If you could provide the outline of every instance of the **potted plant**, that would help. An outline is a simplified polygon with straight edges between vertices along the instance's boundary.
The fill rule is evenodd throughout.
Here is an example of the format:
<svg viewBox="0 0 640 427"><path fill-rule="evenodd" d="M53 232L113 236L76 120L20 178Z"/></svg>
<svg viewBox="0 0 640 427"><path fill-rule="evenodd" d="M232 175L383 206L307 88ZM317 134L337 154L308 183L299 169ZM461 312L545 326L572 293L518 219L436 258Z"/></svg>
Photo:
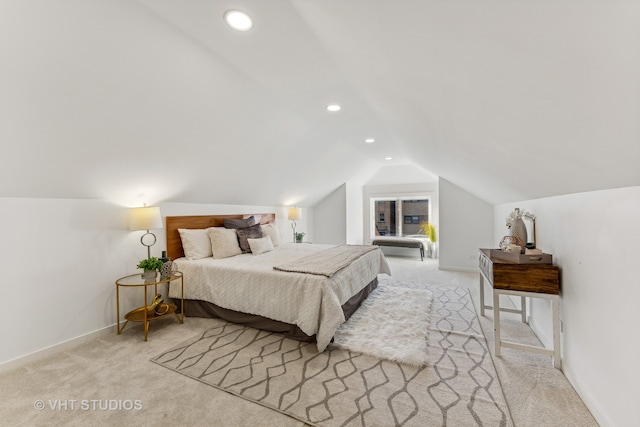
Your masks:
<svg viewBox="0 0 640 427"><path fill-rule="evenodd" d="M297 243L301 243L305 234L304 232L298 232L300 233L295 233L296 244Z"/></svg>
<svg viewBox="0 0 640 427"><path fill-rule="evenodd" d="M437 249L436 245L437 239L437 235L435 226L429 222L423 222L420 226L420 231L428 237L429 241L429 257L433 258L437 258Z"/></svg>
<svg viewBox="0 0 640 427"><path fill-rule="evenodd" d="M161 268L163 264L162 260L155 257L149 257L151 258L144 259L139 262L137 266L138 269L143 269L144 273L140 276L145 279L155 279L157 273Z"/></svg>

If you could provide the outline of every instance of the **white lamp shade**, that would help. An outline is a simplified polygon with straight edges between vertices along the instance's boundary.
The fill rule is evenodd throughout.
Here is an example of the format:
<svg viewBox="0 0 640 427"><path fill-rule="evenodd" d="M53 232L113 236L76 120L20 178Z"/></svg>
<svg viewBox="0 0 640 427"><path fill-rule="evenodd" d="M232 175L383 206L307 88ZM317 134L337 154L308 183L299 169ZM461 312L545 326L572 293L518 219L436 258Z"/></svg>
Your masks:
<svg viewBox="0 0 640 427"><path fill-rule="evenodd" d="M300 208L293 207L288 209L288 219L294 221L299 220L301 217L301 208Z"/></svg>
<svg viewBox="0 0 640 427"><path fill-rule="evenodd" d="M131 211L130 225L129 230L146 230L163 228L161 213L159 207L143 207L139 208L132 208Z"/></svg>

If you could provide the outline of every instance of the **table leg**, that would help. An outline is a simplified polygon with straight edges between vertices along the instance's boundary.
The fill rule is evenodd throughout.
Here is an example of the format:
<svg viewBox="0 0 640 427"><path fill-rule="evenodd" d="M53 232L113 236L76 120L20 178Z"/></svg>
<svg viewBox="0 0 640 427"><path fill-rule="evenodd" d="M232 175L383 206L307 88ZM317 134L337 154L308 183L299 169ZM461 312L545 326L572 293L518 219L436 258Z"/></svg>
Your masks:
<svg viewBox="0 0 640 427"><path fill-rule="evenodd" d="M480 312L481 316L485 317L485 305L484 284L484 278L482 272L480 275Z"/></svg>
<svg viewBox="0 0 640 427"><path fill-rule="evenodd" d="M120 324L119 305L119 287L120 286L116 285L116 307L117 327L117 333L118 335L121 333Z"/></svg>
<svg viewBox="0 0 640 427"><path fill-rule="evenodd" d="M184 279L182 275L181 280L181 323L185 322L184 321L185 312L184 309Z"/></svg>
<svg viewBox="0 0 640 427"><path fill-rule="evenodd" d="M496 356L501 356L501 349L500 326L500 311L499 294L494 288L493 293L493 307L494 321L493 319L494 327L494 347Z"/></svg>
<svg viewBox="0 0 640 427"><path fill-rule="evenodd" d="M551 298L552 307L553 325L554 345L553 356L553 360L554 368L561 369L562 367L561 355L560 340L560 304L559 297Z"/></svg>
<svg viewBox="0 0 640 427"><path fill-rule="evenodd" d="M522 296L521 297L521 318L523 323L527 323L526 304L526 297Z"/></svg>
<svg viewBox="0 0 640 427"><path fill-rule="evenodd" d="M148 299L147 290L147 286L144 286L144 306L143 304L144 310L144 320L143 318L144 324L144 341L147 341L147 338L149 326L149 322L147 318L147 305Z"/></svg>

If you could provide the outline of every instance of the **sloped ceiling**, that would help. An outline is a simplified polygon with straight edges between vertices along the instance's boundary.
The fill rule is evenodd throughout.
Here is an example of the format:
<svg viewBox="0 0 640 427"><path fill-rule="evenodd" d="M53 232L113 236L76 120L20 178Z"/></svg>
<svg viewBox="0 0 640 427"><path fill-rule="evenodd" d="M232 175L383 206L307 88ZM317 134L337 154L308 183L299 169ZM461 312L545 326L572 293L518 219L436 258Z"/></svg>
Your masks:
<svg viewBox="0 0 640 427"><path fill-rule="evenodd" d="M408 166L443 177L492 204L640 184L640 1L516 1L234 0L94 0L1 0L0 5L0 105L3 166L0 170L0 197L110 198L124 203L170 201L231 204L311 206L344 182L366 183L380 168ZM254 18L254 29L245 33L234 32L223 23L222 15L229 9L245 10ZM343 105L340 113L328 113L324 108L332 102Z"/></svg>

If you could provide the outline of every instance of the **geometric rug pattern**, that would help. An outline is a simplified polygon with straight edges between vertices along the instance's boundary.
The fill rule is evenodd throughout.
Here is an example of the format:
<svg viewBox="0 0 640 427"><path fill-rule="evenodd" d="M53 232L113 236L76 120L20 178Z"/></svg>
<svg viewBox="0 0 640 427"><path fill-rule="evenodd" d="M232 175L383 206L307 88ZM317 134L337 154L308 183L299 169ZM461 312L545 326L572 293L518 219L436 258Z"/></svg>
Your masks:
<svg viewBox="0 0 640 427"><path fill-rule="evenodd" d="M311 425L330 426L513 426L512 420L468 291L464 288L395 281L383 277L379 284L429 290L433 295L427 366L416 367L400 364L351 351L330 348L319 354L315 344L288 339L280 334L262 331L220 320L215 320L215 326L195 337L155 357L151 360L177 373L288 415Z"/></svg>

